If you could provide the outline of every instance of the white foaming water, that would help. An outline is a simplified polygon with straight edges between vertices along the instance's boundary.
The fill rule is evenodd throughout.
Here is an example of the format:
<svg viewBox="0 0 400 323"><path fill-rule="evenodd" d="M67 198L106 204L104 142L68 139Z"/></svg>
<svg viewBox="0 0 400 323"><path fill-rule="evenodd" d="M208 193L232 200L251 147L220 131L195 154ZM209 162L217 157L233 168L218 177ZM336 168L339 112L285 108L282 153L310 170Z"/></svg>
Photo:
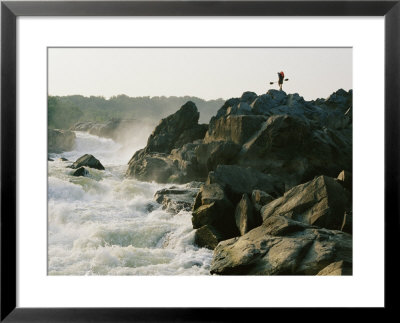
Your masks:
<svg viewBox="0 0 400 323"><path fill-rule="evenodd" d="M127 167L126 162L131 156L121 156L122 147L110 139L101 138L77 131L76 150L49 156L56 160L48 164L48 275L208 275L212 256L212 251L194 246L194 233L191 222L191 213L183 211L177 214L172 214L165 211L153 200L154 193L166 185L147 183L123 178ZM71 177L72 169L66 167L85 153L93 154L105 166L105 171L90 169L90 177ZM59 157L66 157L69 161L60 161Z"/></svg>

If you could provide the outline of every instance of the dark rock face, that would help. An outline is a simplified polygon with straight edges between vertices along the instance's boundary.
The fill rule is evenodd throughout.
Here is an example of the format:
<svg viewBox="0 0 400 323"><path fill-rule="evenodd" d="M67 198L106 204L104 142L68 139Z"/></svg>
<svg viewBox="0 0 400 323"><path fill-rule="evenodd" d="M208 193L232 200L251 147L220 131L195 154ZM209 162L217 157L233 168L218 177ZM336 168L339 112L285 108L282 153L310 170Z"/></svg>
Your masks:
<svg viewBox="0 0 400 323"><path fill-rule="evenodd" d="M239 152L242 146L231 141L214 141L209 143L203 143L197 146L195 150L197 161L199 165L204 167L204 173L208 175L208 172L216 169L218 165L227 165L231 164L235 162L235 158Z"/></svg>
<svg viewBox="0 0 400 323"><path fill-rule="evenodd" d="M204 142L207 143L214 141L230 141L240 145L244 143L259 129L261 125L266 119L264 116L244 115L239 115L235 116L231 115L229 116L211 120L210 125L205 137Z"/></svg>
<svg viewBox="0 0 400 323"><path fill-rule="evenodd" d="M101 162L92 155L88 154L85 154L79 158L70 166L68 167L75 169L77 169L84 166L96 169L103 170L105 169Z"/></svg>
<svg viewBox="0 0 400 323"><path fill-rule="evenodd" d="M185 138L185 136L181 137L185 132L191 134L194 130L194 137L198 137L198 133L203 131L202 127L198 125L199 113L196 106L193 102L189 101L184 105L174 114L169 116L161 121L150 136L145 149L146 152L151 152L170 153L173 148L177 148L176 144L178 141L181 145L190 142L191 138Z"/></svg>
<svg viewBox="0 0 400 323"><path fill-rule="evenodd" d="M349 172L344 170L338 175L337 179L338 179L340 184L344 187L351 192L352 192L352 174Z"/></svg>
<svg viewBox="0 0 400 323"><path fill-rule="evenodd" d="M233 201L239 201L243 193L251 194L254 189L258 189L268 193L274 196L278 196L284 193L284 188L281 182L275 177L271 175L262 173L251 168L246 168L234 165L219 165L215 171L209 173L206 184L218 183L227 191Z"/></svg>
<svg viewBox="0 0 400 323"><path fill-rule="evenodd" d="M211 225L220 234L216 235L225 239L236 236L239 234L235 221L234 214L234 207L232 203L226 195L222 187L216 184L202 186L196 198L193 208L193 215L192 220L193 228L197 229L205 225Z"/></svg>
<svg viewBox="0 0 400 323"><path fill-rule="evenodd" d="M285 216L297 221L308 224L335 230L340 230L342 226L345 212L351 207L349 194L343 188L335 179L325 176L320 176L312 181L297 186L288 191L281 197L269 203L261 209L262 218L265 220L272 216Z"/></svg>
<svg viewBox="0 0 400 323"><path fill-rule="evenodd" d="M72 151L75 145L75 140L76 136L74 132L66 130L52 129L48 129L48 152L56 153L60 153L66 151Z"/></svg>
<svg viewBox="0 0 400 323"><path fill-rule="evenodd" d="M85 177L89 175L89 171L83 167L79 167L79 168L75 170L72 174L72 176L76 176L77 177L81 176Z"/></svg>
<svg viewBox="0 0 400 323"><path fill-rule="evenodd" d="M274 199L272 196L265 192L260 190L253 190L251 197L252 202L254 207L257 212L260 212L261 208L265 205L274 200Z"/></svg>
<svg viewBox="0 0 400 323"><path fill-rule="evenodd" d="M218 245L219 241L223 241L223 237L213 226L209 225L205 225L196 230L195 235L195 244L199 246L200 247L204 247L212 250Z"/></svg>
<svg viewBox="0 0 400 323"><path fill-rule="evenodd" d="M262 221L261 216L257 215L253 207L252 203L247 195L248 194L243 194L242 198L236 207L235 212L235 217L236 225L241 235L243 235L252 229L260 225L261 225Z"/></svg>
<svg viewBox="0 0 400 323"><path fill-rule="evenodd" d="M344 261L348 263L352 263L352 240L351 235L340 231L321 229L298 222L282 216L271 216L261 225L242 236L220 242L215 249L211 269L211 274L228 275L315 275L333 262Z"/></svg>

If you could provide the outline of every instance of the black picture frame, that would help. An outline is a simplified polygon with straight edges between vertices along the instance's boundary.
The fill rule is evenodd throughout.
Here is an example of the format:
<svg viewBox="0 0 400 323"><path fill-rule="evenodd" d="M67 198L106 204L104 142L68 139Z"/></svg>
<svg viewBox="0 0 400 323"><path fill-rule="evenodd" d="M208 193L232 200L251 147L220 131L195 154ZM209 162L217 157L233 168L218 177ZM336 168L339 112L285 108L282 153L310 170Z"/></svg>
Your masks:
<svg viewBox="0 0 400 323"><path fill-rule="evenodd" d="M400 103L400 0L394 1L145 1L59 2L51 1L41 2L5 1L1 3L1 321L10 322L129 322L165 322L169 321L180 322L198 321L229 322L241 320L241 316L265 315L265 309L216 308L212 309L186 308L24 308L16 307L17 292L16 285L16 160L16 40L17 35L16 20L18 16L384 16L385 22L385 184L385 309L396 308L396 299L390 297L390 291L399 285L398 274L391 275L392 262L398 253L397 244L391 242L394 237L399 237L399 132L398 127Z"/></svg>

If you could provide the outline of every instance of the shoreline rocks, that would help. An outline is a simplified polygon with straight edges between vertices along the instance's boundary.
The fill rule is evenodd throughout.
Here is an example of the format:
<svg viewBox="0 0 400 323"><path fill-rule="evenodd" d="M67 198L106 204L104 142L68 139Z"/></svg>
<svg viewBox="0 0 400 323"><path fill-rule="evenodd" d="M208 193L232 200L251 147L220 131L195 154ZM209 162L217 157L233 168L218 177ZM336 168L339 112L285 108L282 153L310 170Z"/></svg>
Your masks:
<svg viewBox="0 0 400 323"><path fill-rule="evenodd" d="M48 132L48 152L51 153L60 153L66 151L70 151L74 149L76 136L74 132L73 131L56 129L50 129L49 127Z"/></svg>

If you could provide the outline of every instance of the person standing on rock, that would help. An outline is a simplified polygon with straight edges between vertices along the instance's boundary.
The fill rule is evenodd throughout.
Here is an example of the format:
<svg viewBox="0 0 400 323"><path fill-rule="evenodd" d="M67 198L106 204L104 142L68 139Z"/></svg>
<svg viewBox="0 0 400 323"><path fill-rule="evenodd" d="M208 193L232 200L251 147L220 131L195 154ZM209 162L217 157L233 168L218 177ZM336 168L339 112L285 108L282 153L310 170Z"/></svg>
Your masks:
<svg viewBox="0 0 400 323"><path fill-rule="evenodd" d="M281 91L282 91L282 87L284 79L284 72L282 71L277 73L278 75L278 83L280 90Z"/></svg>

